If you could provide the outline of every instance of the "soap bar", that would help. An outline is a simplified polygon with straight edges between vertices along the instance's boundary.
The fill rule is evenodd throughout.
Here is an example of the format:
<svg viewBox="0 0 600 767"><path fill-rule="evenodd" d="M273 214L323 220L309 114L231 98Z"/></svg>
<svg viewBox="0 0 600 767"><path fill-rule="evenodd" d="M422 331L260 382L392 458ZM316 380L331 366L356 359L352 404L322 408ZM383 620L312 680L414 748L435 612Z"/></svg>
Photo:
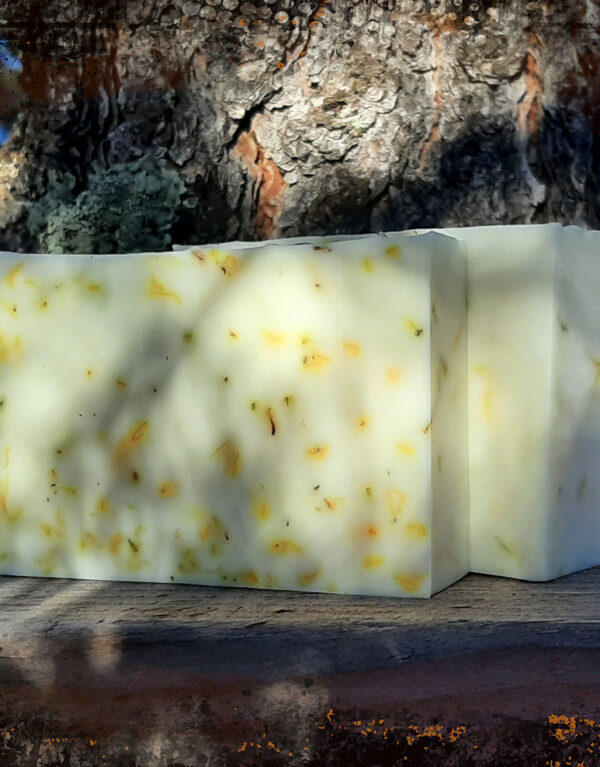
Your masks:
<svg viewBox="0 0 600 767"><path fill-rule="evenodd" d="M414 237L373 236L323 244L305 243L189 249L174 253L97 256L0 256L0 571L5 574L206 584L397 596L428 596L463 576L468 570L465 255L457 240L432 234Z"/></svg>
<svg viewBox="0 0 600 767"><path fill-rule="evenodd" d="M600 564L600 301L600 233L555 224L541 225L440 230L466 244L468 259L468 350L470 512L470 569L475 572L532 580L547 580Z"/></svg>

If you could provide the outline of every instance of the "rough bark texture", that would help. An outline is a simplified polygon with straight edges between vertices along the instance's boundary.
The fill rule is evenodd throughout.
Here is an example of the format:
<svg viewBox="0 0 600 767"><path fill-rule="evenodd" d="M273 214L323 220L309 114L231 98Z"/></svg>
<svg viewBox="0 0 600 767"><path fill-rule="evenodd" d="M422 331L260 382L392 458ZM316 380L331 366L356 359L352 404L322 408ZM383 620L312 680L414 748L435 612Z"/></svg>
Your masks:
<svg viewBox="0 0 600 767"><path fill-rule="evenodd" d="M15 250L73 249L82 244L73 233L94 206L106 203L90 189L94 175L109 183L135 159L151 156L155 171L146 196L122 194L121 216L139 216L138 251L170 242L189 243L341 232L352 233L428 226L559 221L600 228L600 9L596 0L331 0L325 1L259 0L253 3L231 0L3 0L3 34L23 51L22 102L9 144L0 150L0 248ZM123 241L102 231L101 213L88 234L92 249L122 251ZM159 189L174 170L184 184L165 205Z"/></svg>

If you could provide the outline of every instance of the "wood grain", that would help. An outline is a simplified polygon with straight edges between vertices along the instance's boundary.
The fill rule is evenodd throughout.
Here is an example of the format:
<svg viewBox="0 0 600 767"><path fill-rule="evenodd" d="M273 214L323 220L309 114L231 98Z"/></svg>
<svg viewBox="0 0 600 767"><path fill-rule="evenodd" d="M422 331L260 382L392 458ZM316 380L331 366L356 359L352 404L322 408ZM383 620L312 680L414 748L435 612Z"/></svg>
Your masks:
<svg viewBox="0 0 600 767"><path fill-rule="evenodd" d="M472 574L427 601L174 585L0 577L0 763L19 766L45 759L73 759L131 765L260 764L263 745L277 764L346 764L357 749L379 754L380 764L506 764L508 735L523 764L570 758L585 746L590 754L600 730L600 567L547 583L532 583ZM368 732L354 722L376 717L384 724Z"/></svg>
<svg viewBox="0 0 600 767"><path fill-rule="evenodd" d="M169 657L202 673L226 674L244 671L251 653L254 672L266 678L280 674L333 673L394 666L411 660L514 646L540 645L600 648L600 567L546 583L533 583L472 574L427 601L243 589L225 589L179 585L7 577L0 578L0 601L3 619L0 634L4 646L12 642L26 642L42 636L60 642L79 641L82 636L118 635L126 650L170 646ZM304 647L307 651L290 658L290 646ZM222 653L222 642L227 641L230 652Z"/></svg>

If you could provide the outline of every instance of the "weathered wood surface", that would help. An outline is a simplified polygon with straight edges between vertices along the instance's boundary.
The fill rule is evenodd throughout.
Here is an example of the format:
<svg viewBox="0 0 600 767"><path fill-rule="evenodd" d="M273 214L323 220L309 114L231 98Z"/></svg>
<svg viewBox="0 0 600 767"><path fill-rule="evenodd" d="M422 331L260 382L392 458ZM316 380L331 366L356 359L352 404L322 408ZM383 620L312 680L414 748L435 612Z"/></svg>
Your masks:
<svg viewBox="0 0 600 767"><path fill-rule="evenodd" d="M1 765L45 764L68 753L71 765L109 763L133 765L259 764L268 750L271 764L347 764L357 749L381 759L364 764L535 765L583 754L600 758L597 741L600 730L600 568L541 584L471 575L427 601L169 585L2 577L0 581L0 731L11 736L0 748ZM382 722L365 731L365 719Z"/></svg>
<svg viewBox="0 0 600 767"><path fill-rule="evenodd" d="M600 9L596 0L271 0L258 3L218 0L2 0L0 31L22 51L21 102L10 142L0 150L0 247L7 250L88 249L98 252L165 248L164 231L178 243L191 243L455 225L558 221L600 227ZM125 189L112 197L114 211L92 182L95 173L152 153L183 182L183 192L133 195L124 169ZM42 218L41 230L29 217ZM56 179L71 188L56 188Z"/></svg>

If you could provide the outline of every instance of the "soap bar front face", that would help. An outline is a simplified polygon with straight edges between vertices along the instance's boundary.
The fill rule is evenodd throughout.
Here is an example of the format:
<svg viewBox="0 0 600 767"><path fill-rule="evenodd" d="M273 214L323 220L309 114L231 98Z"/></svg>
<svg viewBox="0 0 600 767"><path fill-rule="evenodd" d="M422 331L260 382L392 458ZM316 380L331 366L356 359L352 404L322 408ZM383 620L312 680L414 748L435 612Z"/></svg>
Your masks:
<svg viewBox="0 0 600 767"><path fill-rule="evenodd" d="M371 237L316 247L275 245L249 249L197 249L171 254L123 256L3 256L1 262L0 571L7 574L176 582L423 597L461 577L468 569L466 430L464 256L455 241L436 235L406 238Z"/></svg>

